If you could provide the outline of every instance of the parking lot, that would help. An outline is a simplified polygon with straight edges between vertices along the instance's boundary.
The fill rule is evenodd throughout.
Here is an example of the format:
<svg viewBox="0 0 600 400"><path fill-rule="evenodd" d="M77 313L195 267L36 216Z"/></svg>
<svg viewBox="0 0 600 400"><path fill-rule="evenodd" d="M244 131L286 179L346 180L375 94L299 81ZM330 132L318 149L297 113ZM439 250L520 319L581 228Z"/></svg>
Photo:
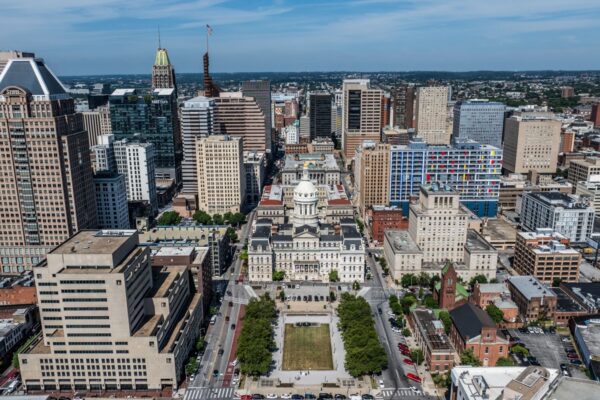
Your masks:
<svg viewBox="0 0 600 400"><path fill-rule="evenodd" d="M529 351L531 356L535 356L542 367L559 369L561 364L570 365L569 359L566 354L565 347L572 346L571 342L566 343L561 341L562 336L555 333L525 333L512 328L509 332L512 337L518 337Z"/></svg>

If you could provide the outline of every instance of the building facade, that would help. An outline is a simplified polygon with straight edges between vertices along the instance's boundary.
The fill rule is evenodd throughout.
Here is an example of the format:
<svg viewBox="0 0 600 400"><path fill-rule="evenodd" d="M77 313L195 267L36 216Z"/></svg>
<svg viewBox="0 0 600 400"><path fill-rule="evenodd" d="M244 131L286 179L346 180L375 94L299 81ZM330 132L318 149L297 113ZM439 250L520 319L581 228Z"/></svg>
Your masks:
<svg viewBox="0 0 600 400"><path fill-rule="evenodd" d="M304 167L308 168L310 179L320 185L336 185L341 183L341 173L340 168L334 155L327 153L320 153L312 152L303 154L289 154L285 156L284 164L281 170L281 180L282 184L287 185L297 184L302 178Z"/></svg>
<svg viewBox="0 0 600 400"><path fill-rule="evenodd" d="M156 52L155 61L152 68L152 89L176 89L176 84L175 71L169 59L167 49L159 47Z"/></svg>
<svg viewBox="0 0 600 400"><path fill-rule="evenodd" d="M553 320L557 306L557 296L551 289L534 276L523 275L521 276L511 276L506 282L513 301L517 304L523 322L527 323L539 320Z"/></svg>
<svg viewBox="0 0 600 400"><path fill-rule="evenodd" d="M430 86L428 87L418 87L416 94L415 119L415 128L417 137L421 138L429 144L450 144L450 136L448 132L448 112L449 92L450 88L446 86Z"/></svg>
<svg viewBox="0 0 600 400"><path fill-rule="evenodd" d="M310 109L310 136L311 140L323 137L330 138L332 131L331 127L332 125L332 96L328 93L310 93L309 97Z"/></svg>
<svg viewBox="0 0 600 400"><path fill-rule="evenodd" d="M414 128L414 113L415 91L415 87L407 84L402 84L391 89L391 124L400 128L401 129L407 129Z"/></svg>
<svg viewBox="0 0 600 400"><path fill-rule="evenodd" d="M354 201L358 206L360 211L364 218L368 209L374 205L385 205L389 203L390 193L389 176L390 166L390 146L385 144L377 144L370 142L363 142L363 145L358 148L355 154L354 173Z"/></svg>
<svg viewBox="0 0 600 400"><path fill-rule="evenodd" d="M490 145L498 148L502 148L502 139L504 124L505 105L501 103L493 102L486 100L468 100L459 102L454 105L453 130L452 136L455 138L461 138L470 139L484 145Z"/></svg>
<svg viewBox="0 0 600 400"><path fill-rule="evenodd" d="M423 353L425 364L429 371L436 373L442 373L449 372L453 367L455 362L456 354L444 329L444 323L435 317L431 309L417 308L410 313L408 320L411 325L416 343Z"/></svg>
<svg viewBox="0 0 600 400"><path fill-rule="evenodd" d="M591 177L595 175L600 175L600 158L596 157L585 157L584 159L578 160L574 160L570 161L569 165L568 176L568 181L575 187L579 182L586 181L590 180Z"/></svg>
<svg viewBox="0 0 600 400"><path fill-rule="evenodd" d="M371 231L371 239L382 245L384 241L384 235L386 230L408 230L408 218L403 214L402 210L396 207L390 207L378 205L374 205L369 212L369 223Z"/></svg>
<svg viewBox="0 0 600 400"><path fill-rule="evenodd" d="M265 153L261 152L250 152L244 151L243 156L244 170L244 174L246 193L245 203L249 206L253 206L257 205L261 197L263 187L266 176L266 164L267 162Z"/></svg>
<svg viewBox="0 0 600 400"><path fill-rule="evenodd" d="M271 132L272 126L271 99L270 80L251 80L242 82L242 93L244 97L253 98L263 114L264 121L265 149L263 150L270 154L272 147L272 136Z"/></svg>
<svg viewBox="0 0 600 400"><path fill-rule="evenodd" d="M42 260L47 252L81 229L93 228L97 223L96 203L89 148L89 140L84 128L81 114L76 112L74 102L60 82L41 59L27 58L9 59L0 76L0 158L2 162L2 195L1 199L2 229L0 236L0 260L3 273L18 273L30 268Z"/></svg>
<svg viewBox="0 0 600 400"><path fill-rule="evenodd" d="M267 141L266 133L267 129L265 116L262 110L252 97L245 97L240 93L222 93L220 97L214 98L215 107L213 116L214 120L213 131L215 135L225 135L243 138L244 151L254 151L265 152L270 149L270 142Z"/></svg>
<svg viewBox="0 0 600 400"><path fill-rule="evenodd" d="M125 180L125 176L112 171L101 171L94 174L94 180L96 196L98 227L101 229L129 229L129 223L127 193Z"/></svg>

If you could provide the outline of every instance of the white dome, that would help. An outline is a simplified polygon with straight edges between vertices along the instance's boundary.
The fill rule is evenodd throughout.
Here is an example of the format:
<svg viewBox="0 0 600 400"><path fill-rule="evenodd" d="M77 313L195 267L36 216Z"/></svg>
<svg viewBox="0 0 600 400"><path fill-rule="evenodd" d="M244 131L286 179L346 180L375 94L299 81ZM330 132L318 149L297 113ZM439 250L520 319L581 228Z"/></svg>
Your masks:
<svg viewBox="0 0 600 400"><path fill-rule="evenodd" d="M295 188L294 191L295 196L302 198L304 197L309 198L315 197L317 193L317 189L313 183L311 181L307 180L301 180Z"/></svg>

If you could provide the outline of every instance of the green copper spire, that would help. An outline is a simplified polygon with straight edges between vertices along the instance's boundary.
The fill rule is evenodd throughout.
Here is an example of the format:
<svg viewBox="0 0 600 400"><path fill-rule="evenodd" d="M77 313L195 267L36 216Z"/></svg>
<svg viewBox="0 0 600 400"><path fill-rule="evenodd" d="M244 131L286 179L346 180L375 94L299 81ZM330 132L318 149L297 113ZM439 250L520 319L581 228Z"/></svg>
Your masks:
<svg viewBox="0 0 600 400"><path fill-rule="evenodd" d="M158 48L157 51L156 55L155 62L154 64L158 66L165 66L170 65L170 62L167 50L162 48Z"/></svg>

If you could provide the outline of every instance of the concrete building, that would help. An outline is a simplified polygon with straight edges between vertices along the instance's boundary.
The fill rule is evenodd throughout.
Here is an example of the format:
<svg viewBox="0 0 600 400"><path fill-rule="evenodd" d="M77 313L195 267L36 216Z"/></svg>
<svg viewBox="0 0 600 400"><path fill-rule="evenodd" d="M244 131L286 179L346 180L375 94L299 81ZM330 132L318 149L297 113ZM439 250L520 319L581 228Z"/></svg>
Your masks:
<svg viewBox="0 0 600 400"><path fill-rule="evenodd" d="M388 204L390 195L389 175L390 161L390 146L388 145L371 142L364 142L358 148L355 154L354 173L354 202L359 208L361 215L365 218L368 209L374 205L384 205Z"/></svg>
<svg viewBox="0 0 600 400"><path fill-rule="evenodd" d="M502 148L502 139L504 124L504 115L506 106L501 103L486 100L472 99L474 100L460 101L454 105L453 114L453 130L452 134L453 138L463 138L473 140L481 144Z"/></svg>
<svg viewBox="0 0 600 400"><path fill-rule="evenodd" d="M523 195L521 207L521 225L523 230L530 231L534 231L539 228L548 228L565 236L572 242L578 243L586 241L592 235L595 213L594 208L590 206L588 198L571 195L555 192L531 192Z"/></svg>
<svg viewBox="0 0 600 400"><path fill-rule="evenodd" d="M101 106L93 110L82 112L82 115L84 128L88 133L88 138L91 146L98 144L98 138L102 135L106 135L112 132L110 120L110 110L108 106Z"/></svg>
<svg viewBox="0 0 600 400"><path fill-rule="evenodd" d="M467 241L468 218L469 212L459 203L459 194L449 187L439 183L421 186L418 204L411 204L409 218L409 232L414 241L423 252L423 262L462 262L464 258L464 247Z"/></svg>
<svg viewBox="0 0 600 400"><path fill-rule="evenodd" d="M197 182L196 145L196 140L213 135L214 112L215 104L214 100L201 96L199 96L184 102L181 108L181 125L183 148L182 177L182 193L196 196L198 187Z"/></svg>
<svg viewBox="0 0 600 400"><path fill-rule="evenodd" d="M152 214L155 215L158 211L155 164L156 157L155 146L151 143L130 142L126 140L117 140L112 143L117 167L117 172L125 177L127 193L127 198L129 202L141 202L147 204L150 208Z"/></svg>
<svg viewBox="0 0 600 400"><path fill-rule="evenodd" d="M569 239L559 233L554 232L550 229L538 229L534 232L518 232L515 250L513 267L520 275L530 275L534 276L541 281L548 284L552 284L554 279L559 279L566 282L575 282L579 281L579 270L582 259L579 252L569 247Z"/></svg>
<svg viewBox="0 0 600 400"><path fill-rule="evenodd" d="M573 193L573 187L569 182L561 181L555 181L551 179L541 179L537 182L531 182L526 175L518 174L510 174L500 178L500 185L498 205L504 211L515 211L522 197L525 192L552 192L554 191L569 194Z"/></svg>
<svg viewBox="0 0 600 400"><path fill-rule="evenodd" d="M244 97L255 99L254 100L263 114L265 123L264 122L265 149L252 149L253 150L257 150L266 151L269 155L272 150L272 135L271 131L272 127L271 100L270 80L251 80L249 81L243 81L241 90ZM249 146L251 142L250 140L245 141ZM221 132L221 134L227 134L227 132ZM248 147L243 150L251 150Z"/></svg>
<svg viewBox="0 0 600 400"><path fill-rule="evenodd" d="M409 144L410 140L410 135L407 129L402 129L395 127L385 126L382 131L382 142L391 145L401 145L405 146Z"/></svg>
<svg viewBox="0 0 600 400"><path fill-rule="evenodd" d="M391 89L391 123L395 126L397 126L401 129L409 129L414 128L414 113L415 91L415 87L407 84L402 84Z"/></svg>
<svg viewBox="0 0 600 400"><path fill-rule="evenodd" d="M575 188L579 182L584 182L590 180L591 177L595 175L600 175L600 157L591 156L593 157L586 157L580 160L571 160L569 164L568 176L568 180Z"/></svg>
<svg viewBox="0 0 600 400"><path fill-rule="evenodd" d="M502 157L502 151L495 147L461 139L454 142L452 146L429 146L419 139L411 141L408 146L390 146L390 204L401 207L407 215L411 198L417 196L421 185L437 181L450 186L460 193L460 201L475 214L480 217L495 217L497 213L498 195L500 184Z"/></svg>
<svg viewBox="0 0 600 400"><path fill-rule="evenodd" d="M600 323L598 319L598 315L588 317L584 316L573 319L572 323L570 323L572 333L583 362L585 366L596 381L600 380Z"/></svg>
<svg viewBox="0 0 600 400"><path fill-rule="evenodd" d="M243 139L239 137L223 135L214 135L196 141L196 154L198 185L199 209L211 214L230 212L239 212L243 207L246 197L246 181L243 175L244 170L243 157Z"/></svg>
<svg viewBox="0 0 600 400"><path fill-rule="evenodd" d="M202 293L194 293L189 269L185 267L151 268L150 249L139 247L137 232L128 230L104 230L100 231L82 231L50 252L46 261L36 266L34 271L39 300L43 334L24 352L19 355L23 384L27 391L55 391L59 390L80 391L170 389L176 390L184 375L184 366L197 338L202 318Z"/></svg>
<svg viewBox="0 0 600 400"><path fill-rule="evenodd" d="M332 125L332 97L330 93L316 92L309 94L310 114L309 113L310 121L310 136L311 140L319 137L330 138L332 133L331 127Z"/></svg>
<svg viewBox="0 0 600 400"><path fill-rule="evenodd" d="M469 302L457 307L450 311L450 315L452 322L450 334L450 340L457 352L460 354L469 349L473 351L474 356L478 358L485 367L496 365L498 359L508 357L509 353L509 340L499 333L496 325L487 313Z"/></svg>
<svg viewBox="0 0 600 400"><path fill-rule="evenodd" d="M467 232L467 237L464 249L465 253L463 259L467 270L471 271L476 275L484 275L489 280L496 278L496 274L498 257L498 251L476 231L470 228Z"/></svg>
<svg viewBox="0 0 600 400"><path fill-rule="evenodd" d="M3 273L20 273L41 261L47 252L80 230L95 227L97 223L96 205L88 136L84 129L81 114L76 112L74 102L61 83L41 59L27 58L9 59L0 76L0 154L3 184L0 206L2 218L2 230L0 234L0 262Z"/></svg>
<svg viewBox="0 0 600 400"><path fill-rule="evenodd" d="M426 87L419 87L416 93L415 122L416 136L431 144L450 144L450 138L447 127L448 111L448 103L450 99L449 90L451 89L447 86L430 86Z"/></svg>
<svg viewBox="0 0 600 400"><path fill-rule="evenodd" d="M342 144L343 154L347 165L354 157L356 149L365 141L370 141L379 142L381 137L381 99L384 93L380 90L371 88L369 79L345 79L343 82L343 107L342 130Z"/></svg>
<svg viewBox="0 0 600 400"><path fill-rule="evenodd" d="M503 166L507 171L515 173L527 173L532 170L541 173L552 174L556 172L560 144L561 122L551 117L525 113L521 115L515 115L505 120L504 131L504 157Z"/></svg>
<svg viewBox="0 0 600 400"><path fill-rule="evenodd" d="M152 89L176 89L176 80L174 68L169 59L167 49L161 48L159 43L159 47L157 50L154 63L152 69L152 75L151 79L152 83Z"/></svg>
<svg viewBox="0 0 600 400"><path fill-rule="evenodd" d="M364 282L365 249L361 236L353 219L341 219L337 228L330 224L323 222L319 216L318 201L318 189L311 181L306 167L301 181L294 187L293 198L294 211L283 224L274 223L273 219L257 219L249 241L248 274L250 282L269 282L273 280L273 273L284 274L284 281L316 281L329 282L331 272L336 271L341 282Z"/></svg>
<svg viewBox="0 0 600 400"><path fill-rule="evenodd" d="M417 308L410 313L408 320L411 325L417 345L423 353L425 364L428 370L434 373L442 373L449 372L454 366L455 359L457 355L451 344L449 339L444 330L444 324L440 320L436 318L431 309Z"/></svg>
<svg viewBox="0 0 600 400"><path fill-rule="evenodd" d="M114 142L114 135L110 134L105 135L98 136L98 143L91 147L92 166L95 173L106 171L117 171L117 167L113 144Z"/></svg>
<svg viewBox="0 0 600 400"><path fill-rule="evenodd" d="M8 61L12 59L23 58L35 58L35 53L19 51L17 49L12 51L0 51L0 76L4 68L8 63Z"/></svg>
<svg viewBox="0 0 600 400"><path fill-rule="evenodd" d="M18 308L9 318L0 319L0 356L3 359L10 357L12 352L18 348L17 346L23 342L31 333L38 321L35 315L35 306Z"/></svg>
<svg viewBox="0 0 600 400"><path fill-rule="evenodd" d="M270 151L270 138L268 141L266 133L270 125L266 125L267 121L264 113L253 97L245 97L240 93L221 92L221 97L214 98L215 107L213 116L214 116L213 134L218 135L227 135L233 137L243 138L243 150L248 151L256 151L263 152Z"/></svg>
<svg viewBox="0 0 600 400"><path fill-rule="evenodd" d="M506 282L513 300L517 305L523 322L528 323L542 319L553 320L557 305L557 296L549 287L533 276L521 275L523 276L510 276Z"/></svg>
<svg viewBox="0 0 600 400"><path fill-rule="evenodd" d="M591 175L587 181L582 181L578 182L576 187L575 194L579 196L584 196L589 198L590 204L593 208L596 214L600 214L600 175Z"/></svg>
<svg viewBox="0 0 600 400"><path fill-rule="evenodd" d="M246 197L245 202L247 206L257 205L261 197L263 187L266 176L266 165L267 161L264 152L250 152L244 151L243 156L244 173L246 193Z"/></svg>
<svg viewBox="0 0 600 400"><path fill-rule="evenodd" d="M451 375L452 383L450 389L450 400L480 400L497 399L507 400L511 399L534 400L541 400L547 398L546 396L558 378L559 372L555 369L548 369L539 366L517 367L484 367L460 366L453 368ZM560 400L567 400L553 396L548 398Z"/></svg>
<svg viewBox="0 0 600 400"><path fill-rule="evenodd" d="M407 231L397 230L386 230L384 236L384 255L390 269L393 279L400 281L403 275L408 274L418 275L422 271L423 257L423 253Z"/></svg>
<svg viewBox="0 0 600 400"><path fill-rule="evenodd" d="M336 185L341 183L341 173L340 168L334 155L330 153L308 153L304 154L289 154L285 156L284 164L281 170L281 181L283 185L293 185L298 183L302 178L304 168L308 168L309 178L318 185Z"/></svg>
<svg viewBox="0 0 600 400"><path fill-rule="evenodd" d="M302 115L299 119L299 143L302 144L308 143L311 141L310 134L310 117L307 115Z"/></svg>
<svg viewBox="0 0 600 400"><path fill-rule="evenodd" d="M127 193L124 175L111 171L100 171L94 174L94 179L96 199L98 226L101 229L129 229L129 223Z"/></svg>
<svg viewBox="0 0 600 400"><path fill-rule="evenodd" d="M294 123L283 128L282 135L284 137L286 145L292 145L300 143L300 125L299 127L300 121L298 120L294 122Z"/></svg>

